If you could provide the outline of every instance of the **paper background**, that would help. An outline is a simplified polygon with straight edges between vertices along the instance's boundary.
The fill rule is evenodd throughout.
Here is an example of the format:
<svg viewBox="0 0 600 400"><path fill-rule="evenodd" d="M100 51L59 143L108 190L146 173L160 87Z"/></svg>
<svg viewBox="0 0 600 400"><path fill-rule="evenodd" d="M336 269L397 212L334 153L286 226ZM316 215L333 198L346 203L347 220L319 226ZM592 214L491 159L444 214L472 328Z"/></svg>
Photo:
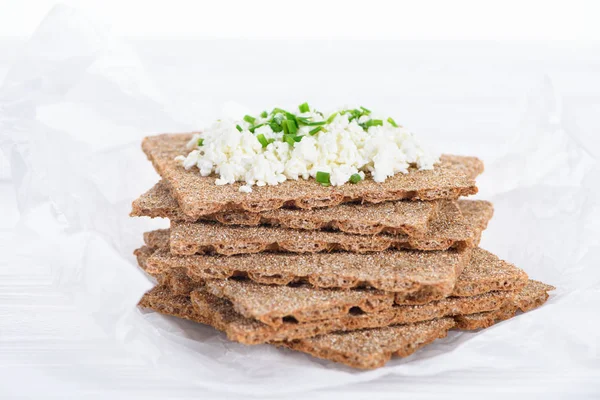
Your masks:
<svg viewBox="0 0 600 400"><path fill-rule="evenodd" d="M578 43L547 48L539 44L448 43L219 41L132 43L115 39L106 26L70 8L58 7L48 16L8 70L0 94L0 147L10 168L10 181L2 186L14 188L16 202L3 188L3 221L0 233L0 351L0 398L83 396L144 398L228 398L232 396L365 397L417 398L460 393L463 397L513 393L546 393L548 397L572 394L587 398L600 394L600 256L600 198L598 165L600 92L598 44ZM405 360L394 360L381 370L361 372L268 346L248 347L226 341L223 335L211 329L135 309L136 301L152 284L136 268L132 252L141 242L141 233L166 222L128 218L131 201L158 180L139 147L139 140L147 134L191 130L216 117L223 105L245 104L253 110L276 104L296 104L306 100L323 108L358 102L390 114L442 151L477 155L486 162L486 171L479 181L480 197L493 201L496 211L481 246L525 269L531 277L559 287L543 308L477 333L455 333ZM316 62L299 62L297 53L312 53ZM358 56L368 50L379 55L376 60Z"/></svg>

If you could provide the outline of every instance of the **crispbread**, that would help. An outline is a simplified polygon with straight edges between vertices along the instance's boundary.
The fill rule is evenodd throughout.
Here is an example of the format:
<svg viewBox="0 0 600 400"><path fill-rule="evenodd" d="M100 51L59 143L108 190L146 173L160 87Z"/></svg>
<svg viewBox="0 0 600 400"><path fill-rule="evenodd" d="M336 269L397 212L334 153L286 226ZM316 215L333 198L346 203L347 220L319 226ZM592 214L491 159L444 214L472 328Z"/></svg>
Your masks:
<svg viewBox="0 0 600 400"><path fill-rule="evenodd" d="M371 235L380 233L397 234L403 233L412 237L423 237L427 232L428 221L435 215L440 201L399 201L374 204L342 204L335 206L310 210L300 209L289 209L283 208L255 213L244 211L229 211L201 216L198 221L213 221L228 225L245 225L249 226L264 225L272 225L292 229L315 230L336 230L354 234ZM170 194L167 184L161 181L133 202L131 216L143 216L168 218L172 221L178 221L197 222L181 212L176 200Z"/></svg>
<svg viewBox="0 0 600 400"><path fill-rule="evenodd" d="M184 256L175 256L164 250L157 250L147 261L147 271L153 274L166 272L174 268L186 268L189 276L192 280L223 279L234 276L247 277L258 283L284 285L292 283L307 283L318 288L344 288L371 287L386 291L401 293L404 298L411 299L413 295L418 298L424 293L437 298L446 297L452 292L456 279L469 260L471 249L440 252L393 251L366 254L344 253L289 254L285 253L264 253L229 257L200 255Z"/></svg>
<svg viewBox="0 0 600 400"><path fill-rule="evenodd" d="M362 342L370 343L369 349L377 349L371 346L384 343L388 345L366 356L364 352L356 351L356 347L339 347L323 346L327 338L336 339L341 334L331 334L318 337L316 342L310 342L306 339L292 342L274 342L275 345L288 347L299 351L303 351L318 357L328 359L359 368L376 368L382 366L394 355L405 357L422 347L438 338L444 337L454 325L454 321L451 317L404 325L344 333L340 344L346 343L351 336L344 335L358 335L361 340L354 341L355 345ZM140 307L153 310L160 313L186 319L205 324L210 324L210 319L198 314L194 309L190 301L189 297L173 295L165 287L157 286L143 296L139 303Z"/></svg>
<svg viewBox="0 0 600 400"><path fill-rule="evenodd" d="M181 268L177 268L161 273L152 273L147 270L147 259L156 251L148 246L144 246L135 250L134 253L137 259L140 268L156 279L159 285L167 286L173 294L180 295L185 295L189 296L189 293L197 287L204 284L202 280L193 281L188 277L186 269Z"/></svg>
<svg viewBox="0 0 600 400"><path fill-rule="evenodd" d="M209 324L226 333L229 339L246 344L257 344L273 341L286 341L316 336L334 332L348 331L425 321L452 315L469 314L486 311L496 310L514 297L514 292L505 291L491 292L473 297L453 298L448 298L422 305L397 305L377 313L352 313L336 318L300 323L293 320L285 320L278 326L271 326L254 319L245 317L237 313L230 302L212 295L202 287L191 293L191 300L195 310L204 320L209 320Z"/></svg>
<svg viewBox="0 0 600 400"><path fill-rule="evenodd" d="M472 330L489 327L495 323L501 321L511 318L520 310L526 312L536 308L545 303L549 296L548 292L554 290L555 287L533 280L529 280L527 284L522 290L517 293L512 302L507 303L497 310L490 312L479 313L468 315L464 315L455 317L457 328L465 330Z"/></svg>
<svg viewBox="0 0 600 400"><path fill-rule="evenodd" d="M484 201L469 201L464 219L459 207L453 202L445 202L435 218L430 222L427 235L422 238L413 238L405 234L393 235L384 234L367 236L350 234L342 232L314 231L305 231L263 226L225 226L215 223L203 223L171 222L169 242L171 253L179 255L204 254L216 253L226 255L257 253L266 251L308 253L327 251L347 251L361 253L380 251L391 249L415 249L428 251L472 247L478 244L480 233L486 226L493 213L492 203ZM467 203L462 201L459 205Z"/></svg>
<svg viewBox="0 0 600 400"><path fill-rule="evenodd" d="M255 319L272 326L279 326L285 319L293 318L300 322L315 321L328 318L338 318L353 312L375 313L391 308L393 304L420 304L441 299L428 296L420 296L418 303L399 294L369 289L341 290L316 289L307 285L293 286L260 285L246 280L228 279L226 280L210 280L205 283L207 291L213 295L230 301L236 311L246 317ZM480 248L474 250L469 264L464 268L455 285L452 296L468 294L472 296L496 290L521 290L527 283L527 275L521 270L508 263L502 261ZM193 290L194 286L186 276L180 284L176 274L172 279L163 281L176 294L186 294L181 289ZM488 266L481 265L482 262L489 262ZM195 287L200 287L204 283L200 282ZM141 268L146 269L145 264L140 264Z"/></svg>
<svg viewBox="0 0 600 400"><path fill-rule="evenodd" d="M309 354L315 357L341 363L358 369L372 369L383 367L393 356L406 357L435 340L447 336L447 332L455 325L453 318L442 318L434 320L404 325L397 325L374 329L362 330L352 332L334 333L311 338L288 342L275 343L278 345Z"/></svg>
<svg viewBox="0 0 600 400"><path fill-rule="evenodd" d="M201 177L196 168L186 170L175 160L176 156L185 155L190 151L185 147L193 134L168 134L146 137L142 143L142 149L153 164L156 170L168 184L183 213L196 220L201 216L229 210L241 210L257 212L286 207L308 208L325 207L355 201L378 203L386 201L408 199L416 200L453 199L463 196L478 193L473 178L484 170L482 162L475 157L442 156L441 161L433 170L418 170L412 169L406 174L398 173L381 183L368 179L354 185L350 184L336 187L325 187L312 180L289 180L275 186L256 187L252 193L239 193L240 183L221 186L214 185L215 176Z"/></svg>
<svg viewBox="0 0 600 400"><path fill-rule="evenodd" d="M385 350L389 349L390 344L396 346L404 341L402 334L396 336L388 331L397 327L382 328L362 330L353 332L336 333L286 342L283 345L294 350L301 351L317 357L342 363L357 368L370 369L382 366L390 359L390 354ZM525 312L542 305L548 298L547 291L555 289L553 287L536 281L530 280L526 287L515 296L511 302L507 302L497 310L467 315L458 315L453 317L457 329L470 330L488 327L498 321L510 318L520 309ZM399 325L398 328L414 326L419 324ZM440 337L446 336L444 332L440 330Z"/></svg>
<svg viewBox="0 0 600 400"><path fill-rule="evenodd" d="M398 329L402 327L416 327L435 326L444 319L443 329L436 330L441 338L457 322L457 329L476 329L486 327L499 320L512 317L518 308L527 311L543 304L548 297L547 291L555 289L553 287L536 281L531 281L517 296L513 296L513 301L505 304L495 311L464 315L457 315L452 318L444 318L430 321L397 326L381 328L359 330L350 332L333 333L321 336L274 343L279 346L283 345L298 351L302 351L321 358L343 363L356 368L376 368L388 361L394 351L388 353L384 350L394 347L407 350L397 355L404 356L409 355L411 350L434 340L436 335L420 335L414 340L406 341L414 330L410 329ZM213 324L215 319L197 312L192 305L189 297L173 295L165 286L157 286L143 296L139 303L140 307L206 324ZM235 320L235 313L231 312L232 319ZM393 332L400 333L395 336Z"/></svg>

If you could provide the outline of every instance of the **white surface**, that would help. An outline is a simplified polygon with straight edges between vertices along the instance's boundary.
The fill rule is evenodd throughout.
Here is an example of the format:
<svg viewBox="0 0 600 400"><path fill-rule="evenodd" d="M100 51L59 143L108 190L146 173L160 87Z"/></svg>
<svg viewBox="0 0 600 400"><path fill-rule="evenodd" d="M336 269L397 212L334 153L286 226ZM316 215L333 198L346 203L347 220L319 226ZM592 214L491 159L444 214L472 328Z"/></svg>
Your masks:
<svg viewBox="0 0 600 400"><path fill-rule="evenodd" d="M600 225L597 163L600 97L598 44L583 43L457 43L288 41L186 41L121 43L70 9L57 9L20 53L0 92L0 147L10 159L13 180L0 184L1 219L0 234L0 398L213 398L287 396L298 398L423 398L444 396L538 398L596 398L600 390L599 319L600 296L599 241ZM456 333L405 360L395 360L379 371L360 372L267 346L247 347L228 342L212 329L137 311L134 303L151 284L136 268L131 251L141 243L141 232L162 222L127 218L131 201L158 179L139 148L139 139L147 133L193 129L212 119L225 101L243 102L253 109L306 102L326 107L354 101L396 116L396 120L425 137L443 151L478 155L486 161L486 172L480 179L481 197L493 200L497 211L481 245L525 269L532 277L559 286L545 307L478 333ZM316 62L298 63L298 54L311 54ZM379 54L377 62L353 54Z"/></svg>
<svg viewBox="0 0 600 400"><path fill-rule="evenodd" d="M90 14L112 23L115 33L131 37L210 38L264 38L281 37L290 38L427 39L442 40L483 39L492 40L511 39L600 40L600 28L596 21L600 5L596 0L504 0L500 1L456 0L450 2L443 0L371 0L367 3L361 0L304 0L300 3L283 3L278 0L171 0L167 2L142 0L63 0L64 3L87 10ZM53 0L0 0L0 35L21 36L28 37L57 2Z"/></svg>

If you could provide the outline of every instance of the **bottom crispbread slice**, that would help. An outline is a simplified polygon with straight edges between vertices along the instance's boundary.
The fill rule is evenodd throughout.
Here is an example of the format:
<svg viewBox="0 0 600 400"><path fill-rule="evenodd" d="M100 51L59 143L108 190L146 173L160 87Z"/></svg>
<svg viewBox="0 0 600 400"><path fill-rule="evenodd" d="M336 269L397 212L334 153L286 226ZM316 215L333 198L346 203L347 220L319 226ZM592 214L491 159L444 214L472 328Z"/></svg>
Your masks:
<svg viewBox="0 0 600 400"><path fill-rule="evenodd" d="M548 292L554 290L555 287L533 280L529 280L527 285L520 291L516 295L512 301L504 305L499 309L494 311L460 316L455 317L458 329L468 330L472 330L489 327L497 322L509 319L516 315L518 311L526 312L536 308L545 303L549 296Z"/></svg>
<svg viewBox="0 0 600 400"><path fill-rule="evenodd" d="M285 346L294 350L305 352L317 357L343 363L355 368L370 369L382 366L394 355L406 356L438 337L443 337L454 324L460 329L476 329L488 326L499 320L510 318L515 315L517 309L527 311L542 305L548 297L548 292L554 287L535 281L529 281L528 285L509 303L495 311L465 315L458 315L453 318L443 318L435 320L404 325L371 329L365 329L353 332L333 333L316 337L273 343L279 346ZM138 306L165 314L187 319L205 324L214 325L214 318L197 312L188 296L175 295L166 286L157 286L143 296Z"/></svg>
<svg viewBox="0 0 600 400"><path fill-rule="evenodd" d="M191 293L192 303L197 314L200 318L200 322L207 323L224 332L232 340L247 344L257 344L273 341L285 341L316 336L338 331L349 331L368 328L382 327L395 324L403 324L424 321L453 315L466 314L495 310L499 308L514 296L514 292L492 292L468 298L450 298L424 305L408 306L395 306L382 312L369 314L350 314L339 318L303 323L299 323L293 320L285 320L281 325L274 327L263 323L254 319L245 317L236 312L230 302L207 293L203 287ZM167 293L172 293L167 286L158 286L144 296L146 303L156 302L157 293L163 296Z"/></svg>
<svg viewBox="0 0 600 400"><path fill-rule="evenodd" d="M354 332L336 333L282 343L285 347L310 354L316 357L342 363L356 368L371 369L383 366L395 352L389 352L390 348L406 348L402 337L397 337L393 327L369 329ZM554 287L536 281L530 280L524 289L509 303L495 311L466 315L454 316L453 321L457 329L470 330L488 327L499 321L513 317L519 309L525 312L540 306L548 299L548 291L554 290ZM419 346L425 336L432 341L436 339L431 335L419 335L410 340L415 346ZM423 323L417 324L401 325L396 328L422 325ZM440 328L437 332L443 337L446 333ZM432 324L446 319L430 320Z"/></svg>

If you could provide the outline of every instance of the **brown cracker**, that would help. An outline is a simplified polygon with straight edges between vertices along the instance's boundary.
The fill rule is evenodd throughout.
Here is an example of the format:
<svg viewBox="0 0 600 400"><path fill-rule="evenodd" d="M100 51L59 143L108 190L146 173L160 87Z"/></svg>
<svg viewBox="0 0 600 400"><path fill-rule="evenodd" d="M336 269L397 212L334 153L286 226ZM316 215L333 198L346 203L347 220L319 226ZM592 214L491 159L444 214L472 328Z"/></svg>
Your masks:
<svg viewBox="0 0 600 400"><path fill-rule="evenodd" d="M249 226L264 225L280 226L291 229L316 230L338 230L343 232L355 234L370 235L382 233L395 234L403 233L413 237L422 237L427 233L428 221L435 215L440 201L397 201L374 204L342 204L330 207L308 210L283 208L255 213L244 211L229 211L201 216L197 221L211 221L229 225L245 225ZM197 222L180 211L178 203L171 195L167 185L164 181L160 182L133 202L131 216L143 216L168 218L173 221Z"/></svg>
<svg viewBox="0 0 600 400"><path fill-rule="evenodd" d="M272 341L285 341L321 335L333 332L348 331L424 321L453 315L466 314L495 310L514 297L514 292L492 292L468 298L448 298L422 305L398 305L384 311L369 314L353 313L337 318L302 323L286 320L279 326L273 327L251 318L245 317L235 311L230 302L211 295L202 288L191 293L191 299L197 313L205 319L210 319L209 324L220 330L224 331L231 340L247 344L257 344Z"/></svg>
<svg viewBox="0 0 600 400"><path fill-rule="evenodd" d="M340 317L356 311L370 313L382 311L389 308L394 304L421 304L441 299L428 296L429 293L407 299L400 293L393 293L367 289L341 290L315 289L307 285L297 287L266 285L261 285L247 280L228 279L224 280L210 280L205 283L207 291L213 295L230 301L237 312L248 318L253 318L272 326L280 325L287 318L293 318L300 322L305 322ZM521 270L508 263L499 260L488 252L479 248L474 250L470 261L457 280L451 296L471 296L497 290L521 290L528 282L527 275ZM184 287L189 292L195 288L201 286L202 282L193 285L186 276L181 283L177 282L181 277L175 276L170 280L164 282L177 294L186 294L180 289ZM421 301L413 301L415 297ZM491 259L492 263L485 264Z"/></svg>
<svg viewBox="0 0 600 400"><path fill-rule="evenodd" d="M201 177L196 167L186 171L174 158L179 155L187 155L190 151L185 147L193 134L164 134L145 138L142 143L142 148L156 170L168 184L183 213L195 220L201 216L228 210L241 210L257 212L286 207L309 208L325 207L353 201L376 203L387 201L407 199L415 200L454 199L463 196L478 193L473 178L483 171L483 163L477 158L444 155L433 170L423 171L412 169L406 174L399 173L380 184L368 178L354 185L350 184L336 187L325 187L312 180L289 180L275 186L255 187L252 193L242 193L238 190L241 184L218 186L214 184L215 176Z"/></svg>
<svg viewBox="0 0 600 400"><path fill-rule="evenodd" d="M226 255L248 254L268 251L279 252L298 252L347 251L361 253L381 251L391 249L446 250L450 248L459 248L472 247L477 244L475 240L480 238L480 231L484 229L493 213L492 203L484 201L461 201L458 208L454 202L445 202L434 219L430 222L427 235L422 238L413 238L405 234L393 235L384 234L367 236L350 234L342 232L316 231L305 231L263 226L225 226L215 223L203 223L171 222L170 236L169 240L171 253L179 255L204 254L216 253ZM464 218L459 207L468 203Z"/></svg>
<svg viewBox="0 0 600 400"><path fill-rule="evenodd" d="M555 287L533 280L529 280L527 284L522 290L517 293L512 302L505 304L499 309L491 312L479 313L469 315L457 316L455 319L457 323L457 328L465 330L472 330L489 327L495 323L514 317L518 311L526 312L535 309L545 303L549 296L548 292L554 290Z"/></svg>
<svg viewBox="0 0 600 400"><path fill-rule="evenodd" d="M252 282L228 279L206 281L206 290L213 295L230 301L237 312L246 317L256 319L268 325L278 326L286 319L292 318L299 322L316 321L331 318L340 318L353 312L374 313L383 311L396 305L410 305L423 304L442 299L430 296L413 296L407 299L401 294L368 289L340 290L318 289L305 285L299 287L263 285ZM451 294L455 297L473 296L494 291L515 291L523 289L528 281L526 273L510 264L502 261L484 249L473 249L471 260L461 273ZM422 301L414 301L415 297Z"/></svg>
<svg viewBox="0 0 600 400"><path fill-rule="evenodd" d="M454 320L450 318L442 318L434 320L404 325L397 325L380 328L340 333L334 333L311 338L279 343L282 346L309 354L315 357L341 363L354 368L365 369L372 369L383 367L393 356L406 357L423 347L439 338L443 338L454 325Z"/></svg>
<svg viewBox="0 0 600 400"><path fill-rule="evenodd" d="M383 366L390 358L391 354L386 351L390 345L397 346L401 344L407 331L405 329L398 337L388 330L406 327L414 327L420 324L409 324L389 327L331 334L310 338L300 339L285 343L282 345L295 350L305 352L317 357L342 363L356 368L369 369ZM542 305L548 298L547 291L555 289L553 287L536 281L530 280L526 287L515 296L511 302L507 302L497 310L467 315L458 315L453 317L457 329L470 330L488 327L499 321L510 318L520 309L525 312ZM439 338L446 335L441 329ZM436 337L430 336L429 337L433 341ZM440 319L429 322L434 323Z"/></svg>
<svg viewBox="0 0 600 400"><path fill-rule="evenodd" d="M147 261L147 271L154 274L166 272L174 268L187 268L188 276L194 280L215 279L223 279L234 276L246 277L258 283L284 285L292 283L307 283L315 287L326 288L344 288L369 287L392 292L402 292L406 298L425 291L433 296L446 297L452 292L457 277L469 261L471 249L440 252L393 251L366 254L346 253L325 253L305 254L265 253L227 257L199 255L185 256L175 256L164 250L157 250Z"/></svg>

